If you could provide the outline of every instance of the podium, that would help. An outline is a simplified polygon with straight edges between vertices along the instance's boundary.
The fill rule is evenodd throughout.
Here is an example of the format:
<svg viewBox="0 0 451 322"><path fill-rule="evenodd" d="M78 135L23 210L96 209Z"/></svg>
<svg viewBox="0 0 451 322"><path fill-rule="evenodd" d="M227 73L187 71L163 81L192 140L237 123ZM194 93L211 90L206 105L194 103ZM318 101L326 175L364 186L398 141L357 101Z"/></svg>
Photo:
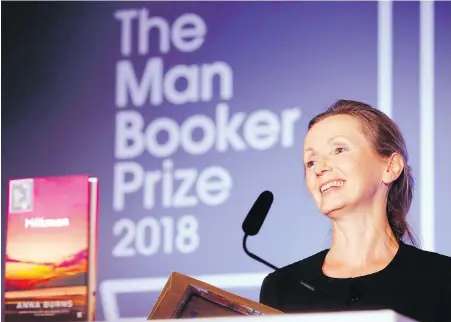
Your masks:
<svg viewBox="0 0 451 322"><path fill-rule="evenodd" d="M403 316L391 310L375 310L373 311L364 311L342 312L312 313L290 314L259 316L250 316L216 317L203 318L198 321L207 322L416 322L416 321ZM167 319L163 321L169 322ZM129 321L133 322L137 321Z"/></svg>
<svg viewBox="0 0 451 322"><path fill-rule="evenodd" d="M346 322L350 321L357 322L416 322L413 320L405 317L391 310L383 310L340 312L308 313L298 314L287 314L257 302L249 300L177 272L172 272L154 306L148 316L146 320L168 320L200 318L202 322L333 322Z"/></svg>
<svg viewBox="0 0 451 322"><path fill-rule="evenodd" d="M213 286L193 278L177 272L172 272L168 280L150 313L147 318L148 320L163 319L202 318L211 317L221 317L251 315L283 314L282 312L257 302L252 301Z"/></svg>

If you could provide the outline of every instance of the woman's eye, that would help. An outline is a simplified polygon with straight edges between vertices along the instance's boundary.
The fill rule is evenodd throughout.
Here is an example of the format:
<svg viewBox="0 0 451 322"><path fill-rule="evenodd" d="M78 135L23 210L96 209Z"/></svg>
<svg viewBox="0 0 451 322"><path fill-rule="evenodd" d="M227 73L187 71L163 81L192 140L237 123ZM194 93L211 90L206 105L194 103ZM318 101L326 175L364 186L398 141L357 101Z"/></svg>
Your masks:
<svg viewBox="0 0 451 322"><path fill-rule="evenodd" d="M343 147L337 147L336 149L335 147L335 152L336 154L340 154L346 151L347 150Z"/></svg>
<svg viewBox="0 0 451 322"><path fill-rule="evenodd" d="M308 168L310 168L314 165L314 161L309 161L306 163L306 167Z"/></svg>

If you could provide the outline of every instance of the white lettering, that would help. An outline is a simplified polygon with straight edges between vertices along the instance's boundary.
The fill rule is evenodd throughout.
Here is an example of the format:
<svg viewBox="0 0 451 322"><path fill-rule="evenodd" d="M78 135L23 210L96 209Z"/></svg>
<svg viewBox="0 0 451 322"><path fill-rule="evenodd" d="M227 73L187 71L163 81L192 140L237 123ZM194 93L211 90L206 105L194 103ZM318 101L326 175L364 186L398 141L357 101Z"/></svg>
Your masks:
<svg viewBox="0 0 451 322"><path fill-rule="evenodd" d="M177 169L174 171L174 166L173 161L169 159L165 159L162 164L163 172L159 171L148 171L145 175L145 179L143 195L143 205L144 209L153 209L155 206L156 193L157 189L157 184L162 180L162 205L167 208L176 205L176 207L195 207L198 203L197 198L193 195L189 195L191 190L195 185L197 177L197 170L193 169ZM174 192L174 181L180 184Z"/></svg>
<svg viewBox="0 0 451 322"><path fill-rule="evenodd" d="M232 180L230 175L224 168L216 166L217 167L210 167L206 169L199 175L198 182L196 186L196 191L199 198L204 204L211 206L217 206L223 203L229 198L232 186Z"/></svg>
<svg viewBox="0 0 451 322"><path fill-rule="evenodd" d="M214 146L215 140L215 125L213 120L203 115L194 115L185 120L180 130L181 145L184 147L185 151L191 155L200 155L204 154L210 150ZM194 140L194 132L196 129L200 129L202 133L202 139L198 141Z"/></svg>
<svg viewBox="0 0 451 322"><path fill-rule="evenodd" d="M149 51L149 34L152 28L157 28L159 32L159 51L162 53L168 53L170 49L169 25L167 21L160 17L148 17L149 13L147 9L142 9L139 13L139 24L138 51L140 55L147 55Z"/></svg>
<svg viewBox="0 0 451 322"><path fill-rule="evenodd" d="M153 28L158 30L159 45L158 48L160 52L164 54L169 53L171 46L171 41L175 48L182 52L192 52L200 48L204 42L207 31L207 27L203 19L195 13L186 13L177 18L174 22L171 27L168 21L164 18L155 16L149 18L149 12L146 8L139 11L138 40L138 53L141 55L149 55L149 43L150 33Z"/></svg>
<svg viewBox="0 0 451 322"><path fill-rule="evenodd" d="M207 27L204 21L201 17L196 14L192 13L186 13L176 19L173 25L171 36L172 36L172 41L174 45L179 51L184 52L192 52L199 49L203 45L207 31Z"/></svg>
<svg viewBox="0 0 451 322"><path fill-rule="evenodd" d="M174 188L174 184L173 173L174 165L172 160L164 160L162 166L163 170L162 179L162 205L166 208L171 206L172 200L172 196Z"/></svg>
<svg viewBox="0 0 451 322"><path fill-rule="evenodd" d="M198 66L194 65L189 66L185 65L179 65L168 70L164 77L164 82L163 86L165 94L167 98L171 103L179 105L184 104L190 102L197 102L199 94L199 75ZM176 84L178 80L186 80L186 86L184 90L180 91L176 88Z"/></svg>
<svg viewBox="0 0 451 322"><path fill-rule="evenodd" d="M119 238L112 251L113 257L133 257L138 255L145 256L151 256L159 252L166 254L170 254L176 252L183 254L188 254L197 250L200 243L199 228L199 224L194 216L190 215L186 215L176 219L172 216L165 216L158 218L151 216L142 218L135 223L130 218L123 218L117 221L113 227L113 235Z"/></svg>
<svg viewBox="0 0 451 322"><path fill-rule="evenodd" d="M246 145L238 132L247 115L243 112L239 112L234 114L229 119L229 107L226 103L221 103L217 105L216 113L217 133L217 138L216 147L219 152L224 152L228 151L229 145L236 151L241 151L246 149Z"/></svg>
<svg viewBox="0 0 451 322"><path fill-rule="evenodd" d="M222 204L229 198L233 183L231 176L227 170L218 166L211 166L201 170L193 168L181 169L174 169L173 160L167 159L163 161L162 170L144 171L141 165L135 162L120 162L115 165L114 182L114 194L113 207L115 211L122 211L125 207L125 199L127 195L130 195L142 190L143 208L149 210L155 208L157 198L160 198L162 207L167 208L173 207L177 208L192 207L196 206L201 202L210 206Z"/></svg>
<svg viewBox="0 0 451 322"><path fill-rule="evenodd" d="M174 179L180 183L178 187L173 195L173 199L172 200L174 205L177 205L177 207L192 207L196 206L198 202L197 198L193 195L188 194L195 185L197 177L197 171L193 169L176 169L174 173ZM202 183L197 184L202 186Z"/></svg>
<svg viewBox="0 0 451 322"><path fill-rule="evenodd" d="M180 132L178 124L173 120L169 118L163 117L164 118L159 118L157 122L153 122L153 126L149 126L146 128L145 135L144 139L148 149L155 152L152 154L157 157L165 157L174 154L177 150L180 144ZM158 142L158 134L162 132L166 132L168 137L165 143ZM140 132L141 136L142 134L141 130ZM142 153L143 150L139 151Z"/></svg>
<svg viewBox="0 0 451 322"><path fill-rule="evenodd" d="M242 151L248 148L264 150L274 147L278 142L285 148L293 146L295 134L295 125L299 120L302 112L297 108L283 110L280 117L272 111L266 110L255 111L247 115L243 111L231 115L227 103L219 103L216 108L216 115L214 120L204 115L192 115L179 125L174 120L164 117L155 119L145 127L142 115L135 111L119 111L116 116L116 146L115 154L116 158L127 159L138 157L146 151L151 155L159 158L172 156L181 148L190 155L201 155L215 149L219 152L226 152L230 149L237 151ZM165 141L160 137L165 134Z"/></svg>
<svg viewBox="0 0 451 322"><path fill-rule="evenodd" d="M146 65L140 82L138 82L132 63L127 60L118 61L116 68L116 105L119 107L126 107L129 103L128 99L130 95L133 106L139 107L143 106L148 100L152 105L159 106L163 101L162 85L163 63L161 58L153 58L148 60Z"/></svg>
<svg viewBox="0 0 451 322"><path fill-rule="evenodd" d="M73 305L73 301L71 300L68 300L64 301L44 301L43 303L43 307L48 309L59 308L71 308Z"/></svg>
<svg viewBox="0 0 451 322"><path fill-rule="evenodd" d="M243 135L246 141L253 149L260 150L265 150L270 148L274 146L277 142L279 138L280 128L280 124L277 116L274 112L267 110L260 110L262 111L257 111L251 114L246 121L243 128Z"/></svg>
<svg viewBox="0 0 451 322"><path fill-rule="evenodd" d="M144 136L140 135L144 126L144 121L141 115L135 112L119 112L116 116L115 158L122 159L133 158L141 154L144 149Z"/></svg>
<svg viewBox="0 0 451 322"><path fill-rule="evenodd" d="M16 309L37 309L41 308L41 303L38 301L21 301L23 302L18 302L16 305Z"/></svg>
<svg viewBox="0 0 451 322"><path fill-rule="evenodd" d="M219 98L224 101L233 98L233 72L230 66L223 62L214 62L210 64L196 65L178 65L170 68L164 73L163 59L157 57L148 59L141 77L139 80L132 63L128 60L122 60L117 63L116 68L116 105L120 108L128 107L130 98L132 105L136 107L141 107L147 103L156 106L163 104L164 99L173 104L178 105L189 103L210 101L213 99L214 85L216 77L219 79ZM184 81L186 85L184 90L178 90L176 84L180 81Z"/></svg>
<svg viewBox="0 0 451 322"><path fill-rule="evenodd" d="M70 224L69 218L65 218L49 219L39 217L35 217L33 218L25 218L24 223L25 228L41 228L68 227Z"/></svg>
<svg viewBox="0 0 451 322"><path fill-rule="evenodd" d="M214 85L216 76L218 78L219 86L219 95L220 99L224 101L233 98L233 72L231 66L224 62L218 61L211 64L207 64L202 67L200 71L201 73L200 77L202 86L200 87L201 93L200 92L201 101L205 102L213 100Z"/></svg>
<svg viewBox="0 0 451 322"><path fill-rule="evenodd" d="M281 127L282 131L281 140L281 145L286 148L294 146L295 130L295 123L300 120L301 116L301 110L298 108L293 108L291 109L287 109L282 111L282 123Z"/></svg>
<svg viewBox="0 0 451 322"><path fill-rule="evenodd" d="M144 180L144 171L141 166L137 163L133 162L121 162L115 164L114 169L113 199L113 210L119 211L124 209L125 199L125 195L138 191L143 184ZM126 180L127 174L131 179Z"/></svg>
<svg viewBox="0 0 451 322"><path fill-rule="evenodd" d="M131 9L127 9L123 10L115 11L115 18L121 21L121 34L120 38L121 48L121 54L125 56L130 56L132 49L132 20L138 16L137 10Z"/></svg>
<svg viewBox="0 0 451 322"><path fill-rule="evenodd" d="M207 27L205 22L199 15L192 13L186 13L177 18L171 26L166 19L157 16L149 17L149 11L145 9L138 10L134 9L117 10L114 15L120 23L121 54L125 56L130 56L133 50L132 46L133 32L132 23L134 19L138 18L138 53L141 55L149 55L149 39L156 36L151 36L151 31L155 29L158 33L158 51L164 54L169 53L171 48L171 42L180 52L192 52L197 50L203 45L207 31Z"/></svg>

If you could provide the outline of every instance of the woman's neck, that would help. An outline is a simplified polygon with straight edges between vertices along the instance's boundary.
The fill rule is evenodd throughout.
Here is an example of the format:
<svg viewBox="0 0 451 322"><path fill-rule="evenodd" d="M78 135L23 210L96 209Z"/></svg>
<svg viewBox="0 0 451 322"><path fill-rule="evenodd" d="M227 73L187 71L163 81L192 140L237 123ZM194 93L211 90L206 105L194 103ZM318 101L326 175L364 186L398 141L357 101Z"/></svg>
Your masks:
<svg viewBox="0 0 451 322"><path fill-rule="evenodd" d="M324 268L332 272L336 270L335 275L350 275L362 273L371 273L379 270L387 266L397 253L399 244L394 235L385 216L378 217L360 214L354 214L351 216L333 221L333 239L331 248L326 257Z"/></svg>

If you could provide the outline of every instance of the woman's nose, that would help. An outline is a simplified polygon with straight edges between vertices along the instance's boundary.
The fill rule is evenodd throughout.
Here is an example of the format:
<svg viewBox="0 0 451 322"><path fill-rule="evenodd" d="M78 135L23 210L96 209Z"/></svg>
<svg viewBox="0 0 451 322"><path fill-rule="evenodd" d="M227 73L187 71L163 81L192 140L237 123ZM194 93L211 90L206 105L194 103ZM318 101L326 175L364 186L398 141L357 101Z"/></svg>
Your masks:
<svg viewBox="0 0 451 322"><path fill-rule="evenodd" d="M318 175L322 175L323 173L331 170L331 167L329 163L328 159L324 158L320 158L322 159L318 160L315 166L315 173Z"/></svg>

